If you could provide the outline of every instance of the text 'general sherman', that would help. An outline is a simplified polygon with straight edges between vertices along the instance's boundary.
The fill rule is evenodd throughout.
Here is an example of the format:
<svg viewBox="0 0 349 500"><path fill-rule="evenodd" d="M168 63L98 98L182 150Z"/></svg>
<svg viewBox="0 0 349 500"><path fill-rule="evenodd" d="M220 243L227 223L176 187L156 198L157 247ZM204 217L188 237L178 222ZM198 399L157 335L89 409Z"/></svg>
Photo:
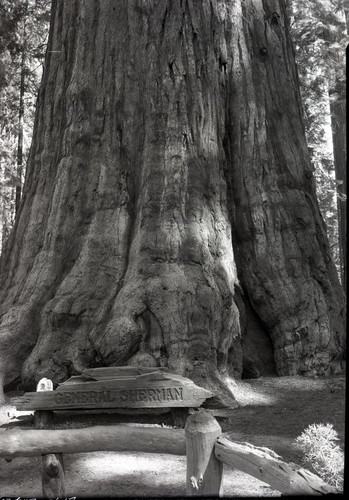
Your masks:
<svg viewBox="0 0 349 500"><path fill-rule="evenodd" d="M55 403L58 405L85 404L102 403L115 403L119 401L124 402L158 402L183 401L183 387L173 387L171 388L146 388L126 389L118 391L112 391L108 390L102 391L95 391L57 392L55 395Z"/></svg>

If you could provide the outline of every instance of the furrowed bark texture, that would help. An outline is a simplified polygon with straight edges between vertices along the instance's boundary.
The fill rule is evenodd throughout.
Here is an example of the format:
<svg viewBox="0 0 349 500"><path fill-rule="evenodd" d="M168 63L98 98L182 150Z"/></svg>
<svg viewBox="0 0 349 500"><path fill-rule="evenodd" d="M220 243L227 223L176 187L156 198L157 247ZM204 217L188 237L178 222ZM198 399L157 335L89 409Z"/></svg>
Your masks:
<svg viewBox="0 0 349 500"><path fill-rule="evenodd" d="M51 30L23 199L14 231L2 259L1 368L5 384L20 372L27 386L47 375L57 383L87 366L122 365L141 357L156 365L166 365L204 385L224 388L219 377L221 372L242 373L240 316L244 314L243 300L237 308L233 291L239 280L262 332L273 347L278 374L326 372L338 364L343 352L343 297L329 252L325 229L317 205L304 136L296 72L282 2L247 0L243 2L180 0L53 1Z"/></svg>
<svg viewBox="0 0 349 500"><path fill-rule="evenodd" d="M230 166L231 195L235 209L232 219L235 254L239 277L249 296L252 305L272 337L276 367L279 375L315 373L323 374L335 370L344 351L344 297L330 254L323 221L316 201L314 180L305 142L298 82L291 43L289 37L283 2L255 2L236 2L236 16L230 16L235 28L231 32L235 38L232 51L232 69L229 80L227 121L232 130L225 143Z"/></svg>

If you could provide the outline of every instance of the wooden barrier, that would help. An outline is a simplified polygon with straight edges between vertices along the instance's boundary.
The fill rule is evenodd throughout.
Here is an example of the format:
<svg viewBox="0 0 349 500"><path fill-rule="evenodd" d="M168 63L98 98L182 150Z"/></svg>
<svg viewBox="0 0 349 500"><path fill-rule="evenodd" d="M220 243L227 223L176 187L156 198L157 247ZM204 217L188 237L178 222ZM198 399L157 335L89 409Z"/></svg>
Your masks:
<svg viewBox="0 0 349 500"><path fill-rule="evenodd" d="M287 495L298 495L302 494L311 495L318 495L332 493L338 493L337 489L327 484L320 478L311 472L296 465L283 462L280 457L270 450L265 448L256 447L247 443L237 443L225 438L219 438L215 446L215 455L219 460L228 465L236 468L268 484L273 488Z"/></svg>
<svg viewBox="0 0 349 500"><path fill-rule="evenodd" d="M188 495L201 495L222 496L223 464L236 468L264 482L284 494L298 494L318 495L339 492L336 488L330 486L315 475L297 465L284 463L280 457L270 450L253 446L247 443L236 443L221 436L221 429L216 419L210 414L200 409L187 418L185 430L177 429L132 426L123 424L98 426L77 429L61 430L49 430L50 412L43 408L35 411L34 418L36 430L20 430L0 432L0 457L4 457L8 461L17 456L43 456L42 479L43 493L45 497L65 497L63 457L63 452L68 454L100 451L133 452L140 452L183 455L187 455L187 474L186 491ZM52 381L43 378L38 385L37 392L52 391ZM137 375L143 380L153 378L159 383L163 383L164 374L152 373ZM105 377L111 373L115 376L114 369L101 373ZM42 398L46 401L51 401L52 397L50 393L50 399ZM192 387L185 384L180 380L184 387ZM93 372L85 376L97 375Z"/></svg>
<svg viewBox="0 0 349 500"><path fill-rule="evenodd" d="M187 454L187 495L207 495L218 496L222 495L222 463L227 464L259 479L284 494L299 494L318 495L338 492L336 488L330 486L315 475L300 467L283 462L271 451L244 443L237 443L220 437L220 426L211 415L201 412L188 417L185 432L181 429L154 428L122 425L98 426L80 429L58 430L24 430L0 432L0 457L9 458L20 456L31 456L46 455L44 465L43 488L55 488L59 477L61 492L64 487L64 478L63 469L54 457L58 453L78 453L100 451L130 451L182 455Z"/></svg>

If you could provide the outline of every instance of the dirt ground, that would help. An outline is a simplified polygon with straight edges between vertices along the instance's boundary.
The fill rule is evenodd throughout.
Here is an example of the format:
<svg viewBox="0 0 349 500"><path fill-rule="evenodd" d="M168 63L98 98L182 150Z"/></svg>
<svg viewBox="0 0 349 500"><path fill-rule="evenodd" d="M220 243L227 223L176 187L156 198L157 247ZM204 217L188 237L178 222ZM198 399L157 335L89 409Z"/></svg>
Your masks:
<svg viewBox="0 0 349 500"><path fill-rule="evenodd" d="M345 398L345 376L337 376L329 379L311 379L299 377L266 377L256 380L237 381L234 385L234 391L240 407L217 418L225 434L232 439L270 448L280 455L285 461L301 464L302 454L295 442L296 437L311 423L332 423L340 438L339 444L344 450ZM66 497L150 497L185 496L186 458L181 456L137 453L96 452L64 456L66 491ZM13 458L12 463L0 458L0 497L14 497L35 498L42 497L40 472L41 457L27 458ZM265 484L239 471L226 467L224 471L224 496L245 497L268 497L281 495ZM7 403L0 408L0 432L6 432L15 427L28 428L34 426L31 412L16 412L12 401L18 393L10 393ZM129 425L135 425L130 417L112 414L98 417L94 416L75 416L73 420L63 415L57 417L55 426L60 428L79 427L96 424L125 422ZM144 417L143 422L151 426L170 425L170 415Z"/></svg>

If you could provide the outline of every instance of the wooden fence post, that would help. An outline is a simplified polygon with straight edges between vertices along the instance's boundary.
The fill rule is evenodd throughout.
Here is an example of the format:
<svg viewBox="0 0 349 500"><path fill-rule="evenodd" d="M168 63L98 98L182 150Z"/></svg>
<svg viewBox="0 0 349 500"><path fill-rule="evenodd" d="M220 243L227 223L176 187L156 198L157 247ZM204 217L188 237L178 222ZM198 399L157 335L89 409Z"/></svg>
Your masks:
<svg viewBox="0 0 349 500"><path fill-rule="evenodd" d="M214 453L214 449L217 439L221 434L221 428L216 419L207 412L199 411L189 416L187 420L185 428L186 442L187 468L186 491L187 495L205 495L222 496L223 492L223 487L222 483L223 475L223 465L216 457Z"/></svg>
<svg viewBox="0 0 349 500"><path fill-rule="evenodd" d="M63 457L62 453L56 454L48 454L42 455L42 487L43 495L48 498L65 496L64 472ZM34 413L34 424L37 429L43 429L48 427L50 419L50 416L52 412L44 410L36 410ZM42 378L37 385L37 391L48 391L53 390L53 386L52 381L46 378Z"/></svg>

